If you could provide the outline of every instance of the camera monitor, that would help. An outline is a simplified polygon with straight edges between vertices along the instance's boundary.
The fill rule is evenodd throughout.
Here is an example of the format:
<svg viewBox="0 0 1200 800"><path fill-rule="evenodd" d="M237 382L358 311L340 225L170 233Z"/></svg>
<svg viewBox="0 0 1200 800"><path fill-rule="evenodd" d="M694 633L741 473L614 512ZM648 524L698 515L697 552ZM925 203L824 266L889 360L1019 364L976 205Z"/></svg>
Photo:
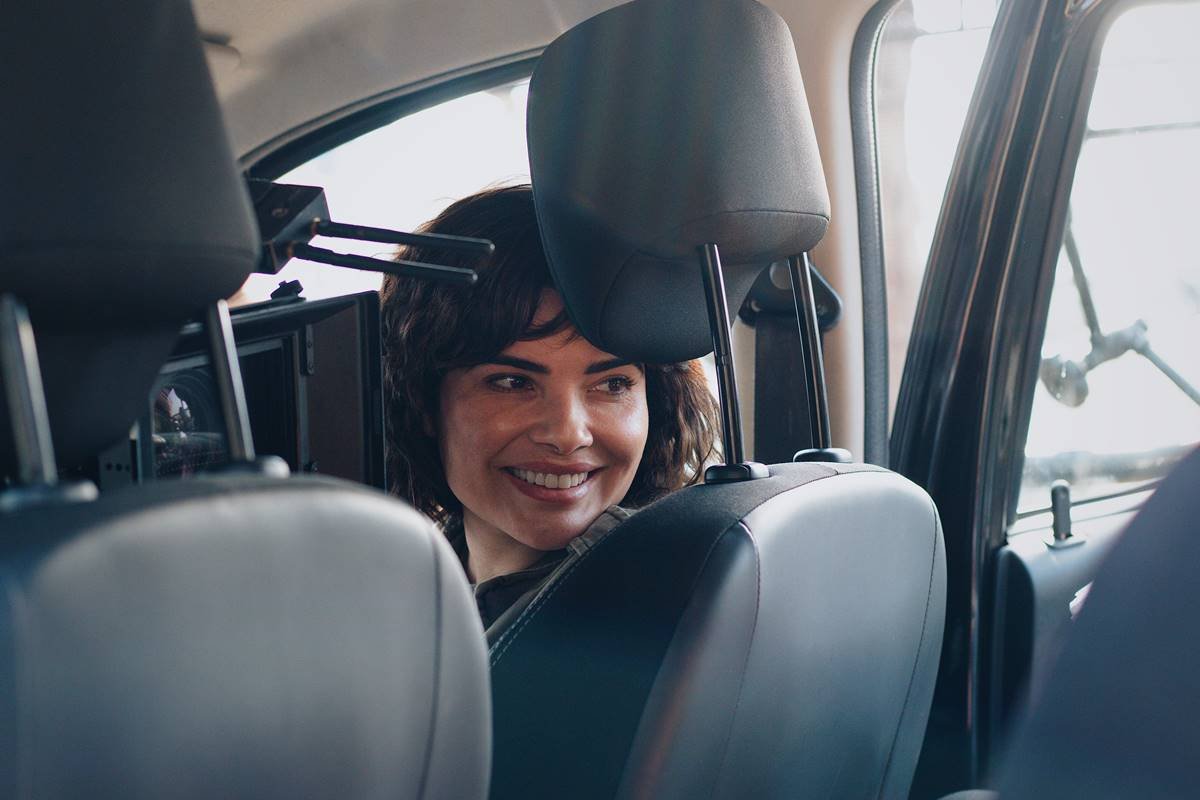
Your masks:
<svg viewBox="0 0 1200 800"><path fill-rule="evenodd" d="M282 457L294 472L317 472L385 489L384 471L379 301L375 291L310 302L293 298L233 310L232 319L256 453ZM147 409L128 442L102 455L96 475L102 490L119 484L182 477L219 467L229 461L225 431L204 333L199 323L186 325L169 361L162 369L148 399Z"/></svg>

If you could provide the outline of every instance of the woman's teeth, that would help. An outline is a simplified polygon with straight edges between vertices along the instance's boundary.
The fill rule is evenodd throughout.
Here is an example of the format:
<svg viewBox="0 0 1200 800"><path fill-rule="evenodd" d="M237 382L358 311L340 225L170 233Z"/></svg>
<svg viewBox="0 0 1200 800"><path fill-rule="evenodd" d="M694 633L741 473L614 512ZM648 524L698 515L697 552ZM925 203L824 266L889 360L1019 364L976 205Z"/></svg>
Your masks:
<svg viewBox="0 0 1200 800"><path fill-rule="evenodd" d="M529 483L552 489L563 489L572 488L581 484L587 479L589 473L585 472L573 474L551 474L521 469L510 469L511 474Z"/></svg>

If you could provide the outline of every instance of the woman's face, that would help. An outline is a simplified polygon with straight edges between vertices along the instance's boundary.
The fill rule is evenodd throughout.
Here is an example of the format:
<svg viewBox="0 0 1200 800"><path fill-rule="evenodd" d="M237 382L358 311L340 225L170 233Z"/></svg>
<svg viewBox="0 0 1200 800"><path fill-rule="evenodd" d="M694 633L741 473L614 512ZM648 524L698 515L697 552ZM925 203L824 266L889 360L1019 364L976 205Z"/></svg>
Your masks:
<svg viewBox="0 0 1200 800"><path fill-rule="evenodd" d="M449 487L462 504L468 534L502 534L533 550L557 550L586 529L608 506L619 502L629 490L647 441L648 416L643 370L599 350L569 329L547 338L513 343L490 363L454 370L445 376L440 388L439 448ZM557 292L545 291L539 305L534 324L548 321L563 307Z"/></svg>

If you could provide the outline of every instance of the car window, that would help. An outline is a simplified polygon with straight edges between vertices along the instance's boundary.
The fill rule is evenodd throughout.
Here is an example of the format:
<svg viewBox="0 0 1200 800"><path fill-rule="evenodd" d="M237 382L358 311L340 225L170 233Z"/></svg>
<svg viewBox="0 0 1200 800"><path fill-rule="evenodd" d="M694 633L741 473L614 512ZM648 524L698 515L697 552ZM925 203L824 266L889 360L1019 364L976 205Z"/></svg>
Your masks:
<svg viewBox="0 0 1200 800"><path fill-rule="evenodd" d="M888 312L889 420L894 411L920 288L948 177L996 14L997 0L901 0L891 11L880 33L874 72L874 106Z"/></svg>
<svg viewBox="0 0 1200 800"><path fill-rule="evenodd" d="M1093 96L1071 190L1069 213L1058 259L1025 453L1025 463L1018 512L1049 506L1049 483L1061 478L1070 482L1073 501L1111 495L1158 478L1200 439L1200 251L1194 242L1200 207L1200 57L1192 41L1200 26L1200 2L1135 7L1115 19L1103 44Z"/></svg>
<svg viewBox="0 0 1200 800"><path fill-rule="evenodd" d="M409 231L440 213L449 203L489 186L529 181L525 126L528 78L478 92L470 93L407 116L320 155L279 178L282 183L324 186L331 216L336 221ZM301 280L306 298L315 299L380 288L382 275L293 260L277 275L252 275L236 299L240 304L265 300L282 280ZM388 258L394 248L384 245L317 238L313 244L339 251Z"/></svg>

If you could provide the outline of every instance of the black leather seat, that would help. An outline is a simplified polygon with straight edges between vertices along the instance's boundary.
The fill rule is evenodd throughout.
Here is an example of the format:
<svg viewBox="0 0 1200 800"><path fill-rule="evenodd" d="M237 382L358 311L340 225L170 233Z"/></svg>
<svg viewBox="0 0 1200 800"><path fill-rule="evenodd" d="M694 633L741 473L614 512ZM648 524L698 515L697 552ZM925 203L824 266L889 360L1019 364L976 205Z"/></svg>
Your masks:
<svg viewBox="0 0 1200 800"><path fill-rule="evenodd" d="M446 543L419 514L375 492L327 479L271 478L250 469L243 473L134 487L88 500L86 494L1 492L0 561L0 796L8 798L119 798L481 797L486 794L490 753L489 698L484 637L460 568ZM258 259L259 246L244 185L233 163L187 0L51 1L7 9L0 42L9 74L37 77L4 81L0 101L10 112L0 128L0 163L9 202L0 218L0 294L13 294L28 307L43 364L56 460L67 467L126 436L183 321L237 288ZM0 438L0 472L12 474L17 450L6 406ZM16 495L29 502L11 511Z"/></svg>
<svg viewBox="0 0 1200 800"><path fill-rule="evenodd" d="M491 651L495 740L492 797L906 797L929 712L944 619L944 553L935 509L923 491L892 473L860 465L790 464L771 466L772 478L741 484L716 484L683 490L640 512L589 551L570 575L547 589L495 643Z"/></svg>
<svg viewBox="0 0 1200 800"><path fill-rule="evenodd" d="M908 792L929 711L942 639L945 593L944 549L936 510L925 492L896 474L860 463L773 464L768 478L687 488L642 510L587 552L574 569L544 589L491 647L494 723L493 798L904 797ZM729 305L736 310L763 264L810 250L823 235L830 208L790 33L780 17L750 0L714 0L700 13L684 0L636 0L586 21L548 47L531 81L528 127L534 192L545 250L573 321L598 348L633 361L672 362L699 356L712 349L697 247L712 243L726 262Z"/></svg>

